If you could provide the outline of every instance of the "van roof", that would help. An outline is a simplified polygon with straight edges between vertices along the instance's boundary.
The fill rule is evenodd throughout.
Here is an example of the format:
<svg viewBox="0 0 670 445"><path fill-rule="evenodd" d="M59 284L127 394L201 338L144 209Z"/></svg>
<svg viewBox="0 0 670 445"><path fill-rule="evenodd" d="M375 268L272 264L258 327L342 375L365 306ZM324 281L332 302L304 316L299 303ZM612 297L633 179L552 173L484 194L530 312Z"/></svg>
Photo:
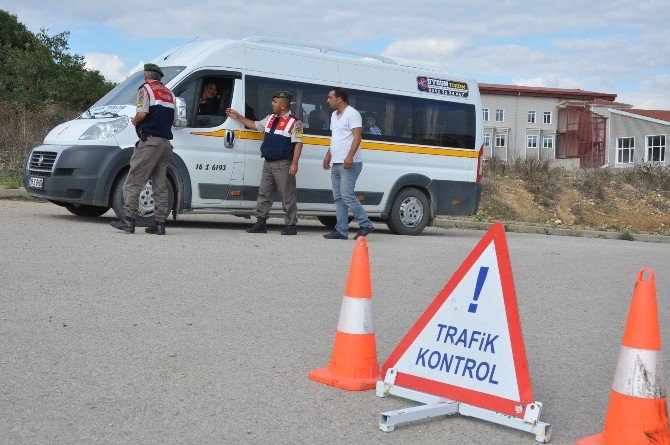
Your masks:
<svg viewBox="0 0 670 445"><path fill-rule="evenodd" d="M189 65L196 63L207 65L206 61L213 53L238 46L260 48L273 47L287 54L307 54L332 60L345 61L353 61L379 66L394 66L444 74L448 74L448 68L444 64L400 58L395 58L330 46L285 39L255 36L239 40L222 39L212 40L193 40L183 45L169 50L157 57L153 62L163 66L170 65Z"/></svg>

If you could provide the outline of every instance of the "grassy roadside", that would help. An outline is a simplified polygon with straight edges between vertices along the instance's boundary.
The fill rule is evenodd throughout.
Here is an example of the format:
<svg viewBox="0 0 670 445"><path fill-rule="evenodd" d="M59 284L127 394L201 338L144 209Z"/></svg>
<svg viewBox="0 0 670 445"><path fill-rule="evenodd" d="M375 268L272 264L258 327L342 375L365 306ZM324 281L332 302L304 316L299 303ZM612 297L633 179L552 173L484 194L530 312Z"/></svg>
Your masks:
<svg viewBox="0 0 670 445"><path fill-rule="evenodd" d="M0 172L0 188L11 189L19 189L22 185L22 176L20 173L12 172Z"/></svg>
<svg viewBox="0 0 670 445"><path fill-rule="evenodd" d="M646 233L670 236L670 167L646 165L623 169L594 169L570 171L551 166L550 162L531 159L514 161L507 163L492 158L485 166L482 197L478 214L470 218L476 221L503 221L557 228L570 228L578 230L595 230L620 232L623 240L633 237L635 233Z"/></svg>

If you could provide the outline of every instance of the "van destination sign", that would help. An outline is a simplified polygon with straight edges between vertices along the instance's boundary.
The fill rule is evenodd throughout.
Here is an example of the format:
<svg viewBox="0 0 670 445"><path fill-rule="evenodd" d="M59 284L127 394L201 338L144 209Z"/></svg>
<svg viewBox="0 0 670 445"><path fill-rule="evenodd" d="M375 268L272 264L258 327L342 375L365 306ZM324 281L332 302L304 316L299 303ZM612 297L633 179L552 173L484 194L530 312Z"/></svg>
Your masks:
<svg viewBox="0 0 670 445"><path fill-rule="evenodd" d="M444 95L459 97L468 97L468 88L467 83L449 80L440 79L424 76L417 76L417 87L419 91Z"/></svg>

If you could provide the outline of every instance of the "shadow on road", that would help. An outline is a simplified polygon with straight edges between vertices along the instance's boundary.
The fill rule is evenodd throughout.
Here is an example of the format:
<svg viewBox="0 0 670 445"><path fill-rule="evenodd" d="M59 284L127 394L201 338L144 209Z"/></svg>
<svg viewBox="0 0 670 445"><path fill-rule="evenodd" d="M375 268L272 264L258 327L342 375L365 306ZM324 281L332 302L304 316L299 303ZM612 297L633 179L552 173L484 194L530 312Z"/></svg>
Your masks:
<svg viewBox="0 0 670 445"><path fill-rule="evenodd" d="M188 219L168 220L167 225L168 231L170 227L207 230L233 230L242 232L254 222L255 218L248 219L238 218L240 221L212 221L194 220L190 214ZM107 214L100 217L88 218L72 215L55 214L46 216L48 218L80 224L86 224L108 226L110 222L117 218L112 214ZM305 220L316 224L303 225L299 223L298 228L299 232L316 233L325 233L331 230L321 225L314 220ZM419 236L426 237L439 237L448 235L453 236L455 232L442 229L425 231ZM269 232L281 231L284 225L280 218L269 219L268 226ZM392 235L383 222L376 222L374 235ZM353 224L350 231L350 238L353 238L357 226Z"/></svg>

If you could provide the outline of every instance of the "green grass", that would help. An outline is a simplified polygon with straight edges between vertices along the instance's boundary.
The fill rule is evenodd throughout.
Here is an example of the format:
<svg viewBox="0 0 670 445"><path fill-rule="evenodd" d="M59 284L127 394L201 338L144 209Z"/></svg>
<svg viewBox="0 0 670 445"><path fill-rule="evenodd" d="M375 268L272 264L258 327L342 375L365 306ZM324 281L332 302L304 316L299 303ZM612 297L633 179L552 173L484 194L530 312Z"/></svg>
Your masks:
<svg viewBox="0 0 670 445"><path fill-rule="evenodd" d="M631 233L628 229L625 229L620 232L620 234L619 239L622 240L633 241L634 239L633 235Z"/></svg>
<svg viewBox="0 0 670 445"><path fill-rule="evenodd" d="M0 188L13 189L19 189L22 185L22 176L17 173L0 173Z"/></svg>

